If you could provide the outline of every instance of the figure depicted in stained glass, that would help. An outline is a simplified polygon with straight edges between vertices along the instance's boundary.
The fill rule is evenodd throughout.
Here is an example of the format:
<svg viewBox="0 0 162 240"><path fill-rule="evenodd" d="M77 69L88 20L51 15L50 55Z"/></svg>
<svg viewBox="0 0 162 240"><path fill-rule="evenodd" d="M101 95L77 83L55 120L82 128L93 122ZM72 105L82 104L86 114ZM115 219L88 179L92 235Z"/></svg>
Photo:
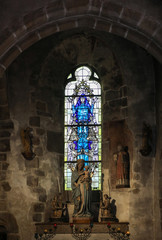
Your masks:
<svg viewBox="0 0 162 240"><path fill-rule="evenodd" d="M73 104L72 106L73 110L73 116L76 116L76 122L83 124L88 124L89 121L90 123L90 117L93 116L93 112L94 104L90 105L89 102L84 94L82 94L79 98L76 105Z"/></svg>
<svg viewBox="0 0 162 240"><path fill-rule="evenodd" d="M79 140L75 141L74 140L75 148L79 154L78 157L78 158L82 157L85 161L88 161L88 155L85 153L88 153L91 148L92 141L90 141L88 140L89 132L88 124L91 120L90 121L90 117L93 117L93 110L94 104L90 105L85 95L83 93L79 98L76 105L73 104L72 106L73 110L73 119L74 117L77 124L78 122L77 133L78 139Z"/></svg>

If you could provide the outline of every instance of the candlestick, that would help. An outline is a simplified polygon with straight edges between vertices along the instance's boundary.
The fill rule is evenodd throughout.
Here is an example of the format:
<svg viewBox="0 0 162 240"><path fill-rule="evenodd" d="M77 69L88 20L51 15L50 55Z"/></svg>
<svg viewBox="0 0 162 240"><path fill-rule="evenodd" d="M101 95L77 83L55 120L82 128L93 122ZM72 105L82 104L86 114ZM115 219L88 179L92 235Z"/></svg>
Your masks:
<svg viewBox="0 0 162 240"><path fill-rule="evenodd" d="M61 190L59 178L57 175L58 188L60 194L61 192Z"/></svg>
<svg viewBox="0 0 162 240"><path fill-rule="evenodd" d="M108 178L108 183L109 193L108 194L110 198L110 183Z"/></svg>

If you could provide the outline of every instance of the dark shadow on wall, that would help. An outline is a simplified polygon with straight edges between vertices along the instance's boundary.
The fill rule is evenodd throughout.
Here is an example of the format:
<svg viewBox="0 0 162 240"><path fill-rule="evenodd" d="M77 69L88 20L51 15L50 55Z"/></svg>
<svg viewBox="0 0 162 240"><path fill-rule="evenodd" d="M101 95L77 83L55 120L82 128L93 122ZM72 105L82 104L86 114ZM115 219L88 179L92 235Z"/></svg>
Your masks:
<svg viewBox="0 0 162 240"><path fill-rule="evenodd" d="M5 227L1 225L0 226L0 240L7 240L7 231Z"/></svg>

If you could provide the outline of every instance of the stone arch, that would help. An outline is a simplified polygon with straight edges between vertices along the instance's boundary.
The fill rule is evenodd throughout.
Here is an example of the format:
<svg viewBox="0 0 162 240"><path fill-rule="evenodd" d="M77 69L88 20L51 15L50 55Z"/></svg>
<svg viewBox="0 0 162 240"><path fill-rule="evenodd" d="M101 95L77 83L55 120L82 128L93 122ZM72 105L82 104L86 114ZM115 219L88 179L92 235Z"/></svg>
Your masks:
<svg viewBox="0 0 162 240"><path fill-rule="evenodd" d="M3 75L3 73L15 58L32 45L42 39L55 33L72 29L87 28L99 31L107 32L118 35L135 43L144 48L155 57L158 61L162 62L161 20L156 17L149 17L149 11L146 10L143 14L143 9L135 9L133 5L129 6L118 3L114 3L113 1L82 1L78 4L75 0L67 1L56 1L23 16L23 21L13 27L11 26L5 29L1 33L0 56L1 54L0 63L0 74Z"/></svg>
<svg viewBox="0 0 162 240"><path fill-rule="evenodd" d="M106 100L108 101L109 99ZM41 216L41 214L39 216ZM43 78L46 79L46 78ZM124 88L123 91L124 91ZM126 97L124 96L124 97ZM112 103L112 104L114 104ZM107 111L107 109L106 110ZM38 216L38 214L37 215ZM36 215L36 214L35 215Z"/></svg>
<svg viewBox="0 0 162 240"><path fill-rule="evenodd" d="M8 213L2 213L1 211L0 216L0 226L2 226L6 229L7 233L18 233L18 226L15 218L12 214Z"/></svg>

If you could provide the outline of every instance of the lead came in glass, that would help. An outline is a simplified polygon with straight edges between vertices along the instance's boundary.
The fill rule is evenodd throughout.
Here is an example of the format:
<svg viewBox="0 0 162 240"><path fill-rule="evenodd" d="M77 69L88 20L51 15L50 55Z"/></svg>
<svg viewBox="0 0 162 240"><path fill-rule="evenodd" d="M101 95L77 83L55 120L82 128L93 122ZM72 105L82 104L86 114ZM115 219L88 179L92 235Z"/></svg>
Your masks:
<svg viewBox="0 0 162 240"><path fill-rule="evenodd" d="M97 81L88 79L94 79L98 78L98 74L92 72L87 66L83 66L76 69L75 73L75 77L76 81L72 81L68 83L65 89L65 133L64 137L65 143L65 157L64 159L65 163L64 168L65 186L65 190L71 190L71 174L75 167L77 159L85 159L85 165L88 165L92 175L92 189L97 190L101 189L101 127L101 89L100 85ZM68 79L72 78L73 74L69 74Z"/></svg>

